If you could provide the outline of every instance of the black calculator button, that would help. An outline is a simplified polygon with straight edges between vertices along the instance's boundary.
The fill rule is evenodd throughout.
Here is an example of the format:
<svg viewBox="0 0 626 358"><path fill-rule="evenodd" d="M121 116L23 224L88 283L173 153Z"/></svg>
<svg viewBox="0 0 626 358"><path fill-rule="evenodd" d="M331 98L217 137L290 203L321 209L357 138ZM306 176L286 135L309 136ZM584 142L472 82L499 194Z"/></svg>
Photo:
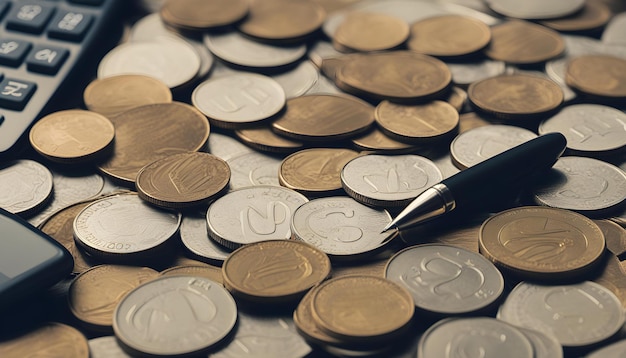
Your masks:
<svg viewBox="0 0 626 358"><path fill-rule="evenodd" d="M32 46L32 44L26 41L15 39L0 39L0 64L8 66L17 67L22 63L28 52Z"/></svg>
<svg viewBox="0 0 626 358"><path fill-rule="evenodd" d="M78 42L82 40L93 20L93 16L89 14L70 11L64 11L56 15L50 25L48 31L48 35L52 38Z"/></svg>
<svg viewBox="0 0 626 358"><path fill-rule="evenodd" d="M36 45L26 60L27 68L29 71L52 75L56 74L69 55L69 51L64 48L54 46Z"/></svg>
<svg viewBox="0 0 626 358"><path fill-rule="evenodd" d="M36 83L10 78L4 78L0 83L0 107L16 110L22 110L37 88Z"/></svg>
<svg viewBox="0 0 626 358"><path fill-rule="evenodd" d="M55 7L45 3L28 1L30 2L22 2L16 5L10 13L6 25L8 29L31 33L41 33L46 26L52 15L54 13Z"/></svg>

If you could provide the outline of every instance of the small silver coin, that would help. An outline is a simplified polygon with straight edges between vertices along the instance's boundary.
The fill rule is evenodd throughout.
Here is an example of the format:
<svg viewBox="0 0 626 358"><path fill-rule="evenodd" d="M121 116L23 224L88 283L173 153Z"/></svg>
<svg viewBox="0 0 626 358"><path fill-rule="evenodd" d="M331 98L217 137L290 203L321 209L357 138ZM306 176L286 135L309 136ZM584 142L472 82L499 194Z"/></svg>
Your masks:
<svg viewBox="0 0 626 358"><path fill-rule="evenodd" d="M589 354L584 357L586 358L623 358L626 351L626 338L619 341L604 347L596 350Z"/></svg>
<svg viewBox="0 0 626 358"><path fill-rule="evenodd" d="M235 190L251 186L267 185L280 186L279 179L279 170L282 160L278 158L257 152L250 152L228 159L227 162L231 169L230 190Z"/></svg>
<svg viewBox="0 0 626 358"><path fill-rule="evenodd" d="M131 358L131 356L124 352L117 342L116 338L113 336L102 336L104 337L93 338L88 341L90 358Z"/></svg>
<svg viewBox="0 0 626 358"><path fill-rule="evenodd" d="M556 338L552 336L533 330L527 328L517 327L530 341L533 347L535 353L534 358L563 358L564 353L563 348Z"/></svg>
<svg viewBox="0 0 626 358"><path fill-rule="evenodd" d="M626 46L626 36L623 35L626 34L626 12L622 12L624 13L615 14L611 19L607 25L602 33L601 42L612 45L619 45Z"/></svg>
<svg viewBox="0 0 626 358"><path fill-rule="evenodd" d="M467 250L451 246L432 244L409 247L395 254L388 262L385 269L385 278L404 286L411 294L417 307L427 311L445 314L458 314L474 312L489 306L499 298L504 289L504 280L502 275L494 265L481 255Z"/></svg>
<svg viewBox="0 0 626 358"><path fill-rule="evenodd" d="M222 159L227 161L239 155L253 152L253 150L240 142L236 139L227 135L212 131L209 136L208 143L208 152Z"/></svg>
<svg viewBox="0 0 626 358"><path fill-rule="evenodd" d="M208 233L207 223L205 215L196 215L190 214L184 216L180 228L180 234L181 240L187 249L196 256L202 258L202 261L209 261L211 264L216 262L221 263L227 258L231 251L216 243L211 239Z"/></svg>
<svg viewBox="0 0 626 358"><path fill-rule="evenodd" d="M0 164L0 207L14 214L22 214L27 215L35 211L48 201L53 191L53 177L50 171L46 167L39 163L31 160L21 159Z"/></svg>
<svg viewBox="0 0 626 358"><path fill-rule="evenodd" d="M237 308L234 299L222 285L206 278L190 276L164 276L146 283L129 292L118 305L114 313L113 326L116 337L130 350L139 354L159 356L179 356L203 353L219 342L231 332L237 320Z"/></svg>
<svg viewBox="0 0 626 358"><path fill-rule="evenodd" d="M505 16L522 19L548 19L564 17L572 14L581 9L585 5L585 0L554 0L550 1L538 0L527 0L523 1L513 0L486 0L487 5L494 11Z"/></svg>
<svg viewBox="0 0 626 358"><path fill-rule="evenodd" d="M255 186L235 190L218 199L209 206L206 216L209 235L222 245L234 249L246 244L272 240L287 240L291 238L291 227L292 215L300 206L308 201L306 197L293 190L277 186Z"/></svg>
<svg viewBox="0 0 626 358"><path fill-rule="evenodd" d="M293 69L283 73L271 76L273 79L280 84L284 91L287 99L298 97L307 93L317 82L319 78L319 73L316 67L309 61L302 61L298 66Z"/></svg>

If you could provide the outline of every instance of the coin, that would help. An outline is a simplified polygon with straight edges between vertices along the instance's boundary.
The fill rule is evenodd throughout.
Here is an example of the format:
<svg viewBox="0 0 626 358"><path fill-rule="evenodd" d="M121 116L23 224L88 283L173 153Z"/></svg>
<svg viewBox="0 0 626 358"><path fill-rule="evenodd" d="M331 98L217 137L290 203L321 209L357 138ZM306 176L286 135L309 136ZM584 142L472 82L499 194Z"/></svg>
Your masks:
<svg viewBox="0 0 626 358"><path fill-rule="evenodd" d="M70 326L59 323L44 323L33 328L29 331L13 339L0 341L0 354L4 357L31 357L40 356L65 357L88 358L90 355L87 340L81 332Z"/></svg>
<svg viewBox="0 0 626 358"><path fill-rule="evenodd" d="M209 137L208 142L208 152L227 161L239 155L253 152L253 150L248 147L229 135L216 132L212 132Z"/></svg>
<svg viewBox="0 0 626 358"><path fill-rule="evenodd" d="M212 281L222 284L222 271L220 267L205 265L200 266L198 265L186 265L182 266L174 266L167 269L161 272L159 276L196 276L206 278Z"/></svg>
<svg viewBox="0 0 626 358"><path fill-rule="evenodd" d="M320 328L315 322L313 318L311 303L313 295L320 286L315 286L306 293L299 303L293 314L294 322L299 333L308 340L317 344L326 345L340 345L338 346L349 345L343 341L329 335L322 330Z"/></svg>
<svg viewBox="0 0 626 358"><path fill-rule="evenodd" d="M270 127L262 126L236 130L235 133L238 139L245 143L249 146L258 150L271 153L290 153L303 148L304 144L303 143L280 136L273 132Z"/></svg>
<svg viewBox="0 0 626 358"><path fill-rule="evenodd" d="M101 336L103 337L93 338L88 341L90 357L93 358L131 358L131 356L124 352L117 342L115 336Z"/></svg>
<svg viewBox="0 0 626 358"><path fill-rule="evenodd" d="M563 352L563 348L556 338L552 335L548 335L538 331L520 327L517 327L530 341L533 347L535 353L534 358L563 358L564 354Z"/></svg>
<svg viewBox="0 0 626 358"><path fill-rule="evenodd" d="M540 22L543 25L558 31L572 32L583 31L588 31L598 29L606 25L612 17L612 14L608 6L602 3L586 1L582 9L566 17L545 20Z"/></svg>
<svg viewBox="0 0 626 358"><path fill-rule="evenodd" d="M570 15L582 9L585 4L585 0L566 0L552 1L548 3L540 0L532 0L521 3L514 0L487 0L486 3L493 11L509 17L524 19L547 19L558 18Z"/></svg>
<svg viewBox="0 0 626 358"><path fill-rule="evenodd" d="M382 154L398 154L409 153L418 150L416 146L398 141L388 136L376 126L370 129L369 131L362 135L351 139L353 145L357 148L363 151L373 151Z"/></svg>
<svg viewBox="0 0 626 358"><path fill-rule="evenodd" d="M504 22L491 28L492 40L485 50L486 55L493 60L503 61L507 63L520 65L540 63L557 57L563 53L565 47L562 37L556 32L546 27L518 20Z"/></svg>
<svg viewBox="0 0 626 358"><path fill-rule="evenodd" d="M160 15L165 23L173 27L188 30L193 30L200 31L232 24L244 18L248 12L249 7L249 3L244 0L165 0L160 10Z"/></svg>
<svg viewBox="0 0 626 358"><path fill-rule="evenodd" d="M296 67L285 72L272 75L271 77L279 83L285 92L286 98L288 99L302 96L306 94L317 85L320 77L318 69L309 61L302 61Z"/></svg>
<svg viewBox="0 0 626 358"><path fill-rule="evenodd" d="M626 98L626 59L604 55L588 55L577 57L571 60L567 66L566 83L570 86L579 91L590 96L602 99L617 100L622 100Z"/></svg>
<svg viewBox="0 0 626 358"><path fill-rule="evenodd" d="M626 28L626 15L622 13L618 13L613 16L605 28L602 34L601 38L603 43L619 45L625 45L626 41L623 36L624 31Z"/></svg>
<svg viewBox="0 0 626 358"><path fill-rule="evenodd" d="M120 343L135 354L182 356L203 354L229 334L235 325L237 318L237 308L234 299L221 285L205 278L194 276L167 276L158 278L136 288L127 294L118 305L114 314L113 328Z"/></svg>
<svg viewBox="0 0 626 358"><path fill-rule="evenodd" d="M205 214L186 214L183 218L180 229L180 234L181 240L185 247L194 255L203 261L207 261L219 265L227 258L231 251L216 243L209 237L206 218Z"/></svg>
<svg viewBox="0 0 626 358"><path fill-rule="evenodd" d="M101 331L111 330L113 322L113 313L117 305L126 294L136 287L157 277L158 273L154 270L146 267L142 267L111 265L98 265L84 272L75 278L70 285L68 295L68 303L73 315L89 328Z"/></svg>
<svg viewBox="0 0 626 358"><path fill-rule="evenodd" d="M501 61L495 61L484 59L484 60L473 62L466 62L456 63L448 62L446 64L451 73L453 82L458 86L465 88L474 82L477 82L489 78L504 74L506 69L505 63Z"/></svg>
<svg viewBox="0 0 626 358"><path fill-rule="evenodd" d="M9 161L0 164L0 207L14 214L29 215L39 210L49 200L53 190L53 178L51 172L43 165L35 161L24 159Z"/></svg>
<svg viewBox="0 0 626 358"><path fill-rule="evenodd" d="M594 222L584 216L570 211L552 208L527 206L506 210L484 221L479 232L480 253L500 267L512 271L521 276L540 279L557 279L577 276L592 269L593 264L598 262L604 253L605 241L602 232Z"/></svg>
<svg viewBox="0 0 626 358"><path fill-rule="evenodd" d="M618 257L626 253L626 229L625 229L616 223L609 220L593 220L599 226L602 231L605 238L606 244L607 249L614 255Z"/></svg>
<svg viewBox="0 0 626 358"><path fill-rule="evenodd" d="M256 152L251 152L238 155L227 160L227 162L231 170L230 186L230 190L235 190L247 187L264 185L279 186L279 170L281 162L280 158L275 157Z"/></svg>
<svg viewBox="0 0 626 358"><path fill-rule="evenodd" d="M399 18L379 13L361 12L355 11L348 14L344 20L338 27L334 33L333 40L336 47L347 50L342 52L358 51L363 52L387 50L396 48L403 44L409 36L409 28L406 22Z"/></svg>

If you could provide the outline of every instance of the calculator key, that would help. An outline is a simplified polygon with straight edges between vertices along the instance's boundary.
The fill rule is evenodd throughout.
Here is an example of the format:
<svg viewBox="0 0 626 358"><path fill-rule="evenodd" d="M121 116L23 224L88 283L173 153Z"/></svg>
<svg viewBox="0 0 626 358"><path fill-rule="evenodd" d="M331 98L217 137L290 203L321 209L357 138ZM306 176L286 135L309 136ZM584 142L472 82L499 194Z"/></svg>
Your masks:
<svg viewBox="0 0 626 358"><path fill-rule="evenodd" d="M29 71L51 75L55 75L65 61L69 54L69 50L60 47L52 46L37 45L35 46L26 60L27 68Z"/></svg>
<svg viewBox="0 0 626 358"><path fill-rule="evenodd" d="M93 20L93 16L89 14L71 11L64 11L56 15L52 21L48 30L48 35L52 38L56 38L64 40L78 42L82 40Z"/></svg>
<svg viewBox="0 0 626 358"><path fill-rule="evenodd" d="M32 33L41 33L50 19L55 9L53 6L40 2L28 1L30 2L22 2L13 9L10 13L7 20L7 28L14 30Z"/></svg>
<svg viewBox="0 0 626 358"><path fill-rule="evenodd" d="M4 78L0 83L0 107L16 110L22 110L37 88L36 83L10 78Z"/></svg>
<svg viewBox="0 0 626 358"><path fill-rule="evenodd" d="M17 67L22 63L25 57L32 46L32 44L26 41L15 39L0 39L0 64L8 66Z"/></svg>

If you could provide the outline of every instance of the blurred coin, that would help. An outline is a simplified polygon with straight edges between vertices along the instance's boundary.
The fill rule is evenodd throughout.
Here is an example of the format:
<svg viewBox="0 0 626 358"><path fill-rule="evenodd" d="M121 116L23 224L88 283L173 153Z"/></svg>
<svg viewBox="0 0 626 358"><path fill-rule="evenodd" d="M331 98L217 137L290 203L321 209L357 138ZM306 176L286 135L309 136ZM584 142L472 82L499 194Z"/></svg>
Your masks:
<svg viewBox="0 0 626 358"><path fill-rule="evenodd" d="M481 162L514 147L537 137L535 133L523 128L509 125L486 125L469 130L457 136L450 145L450 151L454 165L463 170Z"/></svg>
<svg viewBox="0 0 626 358"><path fill-rule="evenodd" d="M626 59L611 56L601 55L588 55L574 58L569 63L567 68L566 81L568 85L585 94L596 98L612 100L622 100L626 99Z"/></svg>
<svg viewBox="0 0 626 358"><path fill-rule="evenodd" d="M626 45L626 37L624 37L624 33L626 33L626 13L620 13L614 15L610 20L603 32L601 39L604 43L612 45Z"/></svg>
<svg viewBox="0 0 626 358"><path fill-rule="evenodd" d="M100 265L85 271L73 280L68 290L68 303L73 315L89 328L101 331L110 331L113 323L113 313L117 305L126 294L136 287L157 277L159 273L151 268L143 267L108 265Z"/></svg>
<svg viewBox="0 0 626 358"><path fill-rule="evenodd" d="M307 55L310 60L314 63L317 68L321 69L322 63L325 59L330 59L344 56L344 54L333 47L333 46L330 42L323 39L319 39L319 40L312 44L308 49Z"/></svg>
<svg viewBox="0 0 626 358"><path fill-rule="evenodd" d="M497 60L512 64L533 64L543 62L557 57L563 53L565 47L562 37L556 32L546 27L539 25L522 21L515 20L510 21L494 26L491 30L492 38L490 43L485 50L485 54L492 60Z"/></svg>
<svg viewBox="0 0 626 358"><path fill-rule="evenodd" d="M287 188L264 185L260 186L248 187L232 191L213 202L209 207L206 215L209 235L220 244L229 248L233 249L246 244L272 240L288 240L291 236L291 218L295 210L309 200L297 192Z"/></svg>
<svg viewBox="0 0 626 358"><path fill-rule="evenodd" d="M217 132L211 132L208 141L208 152L218 157L227 161L236 156L253 152L253 150L249 148L234 138L225 134Z"/></svg>
<svg viewBox="0 0 626 358"><path fill-rule="evenodd" d="M337 194L342 189L341 178L341 172L343 167L351 160L359 155L359 153L350 149L334 148L313 148L299 151L289 156L282 161L279 171L279 180L281 185L294 190L308 196L315 196Z"/></svg>
<svg viewBox="0 0 626 358"><path fill-rule="evenodd" d="M603 341L614 335L624 325L624 311L615 295L607 289L593 282L585 281L577 284L550 286L521 282L512 290L498 312L498 318L509 323L541 332L545 334L555 336L564 347L583 347L592 345Z"/></svg>
<svg viewBox="0 0 626 358"><path fill-rule="evenodd" d="M504 74L505 70L505 63L501 61L494 61L486 59L478 62L464 62L460 63L454 62L455 63L450 62L446 63L451 73L453 82L457 85L467 88L471 83L480 81L489 78Z"/></svg>
<svg viewBox="0 0 626 358"><path fill-rule="evenodd" d="M230 187L230 191L252 186L259 186L263 185L280 186L279 181L279 169L281 162L280 158L274 157L257 152L252 152L239 155L227 160L227 162L231 170Z"/></svg>
<svg viewBox="0 0 626 358"><path fill-rule="evenodd" d="M608 6L602 3L586 1L582 9L568 16L541 21L540 24L558 31L569 32L585 31L598 29L606 25L612 17L612 14Z"/></svg>
<svg viewBox="0 0 626 358"><path fill-rule="evenodd" d="M440 182L443 178L441 172L433 162L421 156L408 154L391 156L379 155L366 155L357 157L347 162L341 171L341 184L348 195L363 204L375 207L392 208L401 208L409 204L414 198L433 185Z"/></svg>
<svg viewBox="0 0 626 358"><path fill-rule="evenodd" d="M8 161L0 164L0 207L14 214L29 215L39 210L49 199L53 191L53 178L51 173L46 167L39 163L31 160L23 159L18 160Z"/></svg>
<svg viewBox="0 0 626 358"><path fill-rule="evenodd" d="M196 276L164 276L156 279L136 288L125 296L115 310L113 327L119 342L134 354L179 356L205 353L230 333L237 321L237 310L235 300L221 285L208 279Z"/></svg>
<svg viewBox="0 0 626 358"><path fill-rule="evenodd" d="M215 282L222 284L222 271L220 267L211 266L207 265L198 266L194 265L187 265L183 266L174 266L167 269L161 272L159 276L197 276L201 277L206 278Z"/></svg>
<svg viewBox="0 0 626 358"><path fill-rule="evenodd" d="M98 113L79 109L64 110L48 114L36 122L29 132L29 139L32 146L37 152L52 161L63 163L74 164L88 162L108 154L115 136L115 128L108 118Z"/></svg>
<svg viewBox="0 0 626 358"><path fill-rule="evenodd" d="M486 0L487 5L494 11L508 17L524 19L547 19L558 18L570 15L582 9L585 4L585 0L556 0L547 2L540 0L530 0L522 2L511 0Z"/></svg>
<svg viewBox="0 0 626 358"><path fill-rule="evenodd" d="M517 327L530 341L533 347L535 358L564 358L563 348L557 339L553 336L531 329Z"/></svg>
<svg viewBox="0 0 626 358"><path fill-rule="evenodd" d="M306 94L308 95L321 94L346 95L348 94L342 91L330 80L326 77L322 76L319 76L318 80L313 87L308 90Z"/></svg>
<svg viewBox="0 0 626 358"><path fill-rule="evenodd" d="M607 249L614 255L618 257L626 253L626 229L625 229L616 223L609 220L594 220L594 221L602 231L605 238L606 244Z"/></svg>
<svg viewBox="0 0 626 358"><path fill-rule="evenodd" d="M236 130L235 135L243 142L249 146L258 150L271 153L290 153L303 148L304 144L301 142L295 141L278 135L272 131L270 127L265 126L256 127Z"/></svg>
<svg viewBox="0 0 626 358"><path fill-rule="evenodd" d="M59 323L45 323L32 328L30 331L12 339L3 339L0 342L0 355L3 357L35 357L39 356L58 357L86 358L90 357L89 349L86 337L78 330L70 326Z"/></svg>
<svg viewBox="0 0 626 358"><path fill-rule="evenodd" d="M115 336L101 336L103 337L93 338L88 341L90 357L93 358L131 358L131 356L124 352L116 340Z"/></svg>
<svg viewBox="0 0 626 358"><path fill-rule="evenodd" d="M467 92L461 88L454 86L456 87L452 87L451 91L448 97L444 99L447 103L451 105L458 113L462 112L468 103L467 101L468 97Z"/></svg>
<svg viewBox="0 0 626 358"><path fill-rule="evenodd" d="M403 44L409 36L409 28L406 22L399 18L379 13L363 12L354 11L348 14L343 21L334 32L333 39L336 48L348 50L343 52L347 52L356 51L363 52L387 50L396 48Z"/></svg>
<svg viewBox="0 0 626 358"><path fill-rule="evenodd" d="M484 23L478 20L468 17L457 15L443 15L445 16L432 17L416 22L411 25L411 35L407 45L410 50L424 54L439 57L458 57L473 54L481 50L487 46L491 39L491 35L490 28Z"/></svg>
<svg viewBox="0 0 626 358"><path fill-rule="evenodd" d="M615 342L604 347L595 350L586 356L586 358L620 358L626 350L626 339L622 339L622 340Z"/></svg>
<svg viewBox="0 0 626 358"><path fill-rule="evenodd" d="M270 76L279 83L285 92L285 95L287 99L298 97L305 94L316 85L319 79L319 70L309 61L303 61L296 67L286 72L275 74Z"/></svg>
<svg viewBox="0 0 626 358"><path fill-rule="evenodd" d="M146 105L128 110L110 118L116 129L113 154L109 159L99 165L99 169L105 174L128 185L134 185L137 174L142 167L157 160L171 155L189 151L198 151L206 147L210 127L206 117L192 106L179 102Z"/></svg>
<svg viewBox="0 0 626 358"><path fill-rule="evenodd" d="M156 103L167 103L172 101L172 95L170 89L161 81L152 77L141 75L120 75L94 80L88 85L83 94L83 98L86 106L89 110L99 113L107 117L111 117L124 111L138 106Z"/></svg>
<svg viewBox="0 0 626 358"><path fill-rule="evenodd" d="M504 289L504 279L496 267L489 261L479 254L456 247L433 244L428 245L420 245L407 248L395 254L388 262L385 268L385 278L405 287L411 294L416 306L424 310L441 314L460 314L478 311L489 306L499 298Z"/></svg>
<svg viewBox="0 0 626 358"><path fill-rule="evenodd" d="M160 15L165 23L176 28L199 31L231 24L236 22L245 17L248 12L249 4L247 0L166 0L160 10Z"/></svg>
<svg viewBox="0 0 626 358"><path fill-rule="evenodd" d="M200 215L186 214L183 218L180 229L180 237L185 247L200 260L219 265L227 258L231 251L213 241L209 236L207 225L206 215Z"/></svg>
<svg viewBox="0 0 626 358"><path fill-rule="evenodd" d="M401 142L387 136L384 132L380 130L378 126L375 126L363 135L352 138L352 144L358 149L364 151L373 151L382 154L398 154L409 153L418 150L416 146Z"/></svg>
<svg viewBox="0 0 626 358"><path fill-rule="evenodd" d="M602 232L594 222L584 216L570 211L552 208L527 206L509 209L489 218L483 223L479 232L480 253L500 267L512 271L521 276L539 279L559 279L578 276L590 270L601 258L604 252L605 242Z"/></svg>

